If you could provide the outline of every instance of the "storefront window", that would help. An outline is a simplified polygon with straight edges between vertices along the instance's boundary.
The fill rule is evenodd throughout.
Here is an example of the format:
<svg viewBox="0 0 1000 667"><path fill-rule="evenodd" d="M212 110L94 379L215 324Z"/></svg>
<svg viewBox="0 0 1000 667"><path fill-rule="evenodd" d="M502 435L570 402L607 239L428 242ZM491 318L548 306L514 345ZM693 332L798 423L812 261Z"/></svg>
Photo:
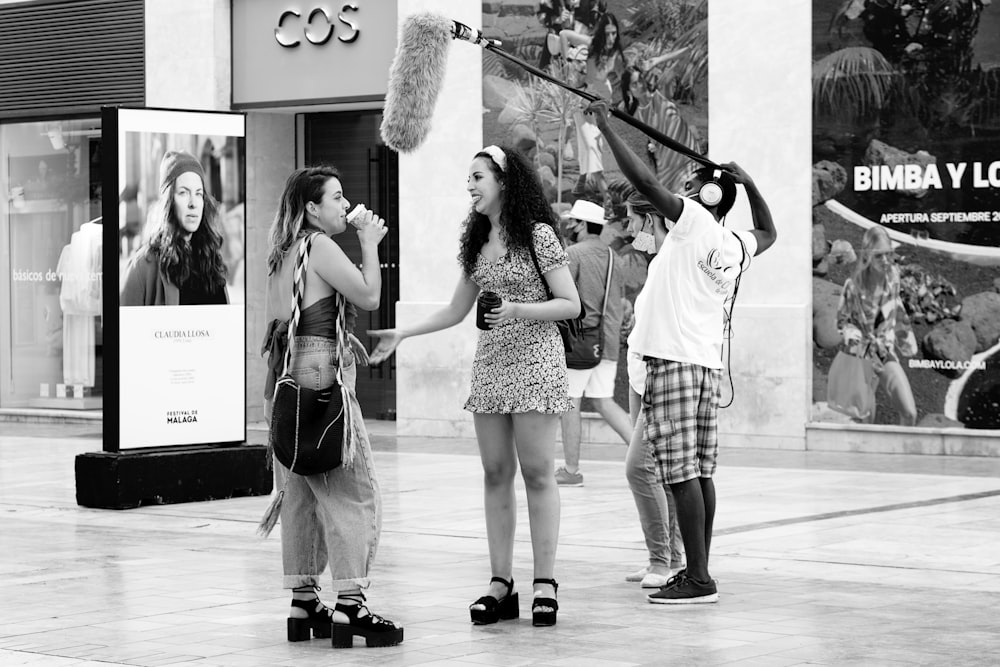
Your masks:
<svg viewBox="0 0 1000 667"><path fill-rule="evenodd" d="M0 277L0 366L0 408L44 408L95 409L101 407L102 382L101 373L102 324L101 280L102 242L100 159L100 119L72 120L0 124L0 230L0 256L6 269Z"/></svg>

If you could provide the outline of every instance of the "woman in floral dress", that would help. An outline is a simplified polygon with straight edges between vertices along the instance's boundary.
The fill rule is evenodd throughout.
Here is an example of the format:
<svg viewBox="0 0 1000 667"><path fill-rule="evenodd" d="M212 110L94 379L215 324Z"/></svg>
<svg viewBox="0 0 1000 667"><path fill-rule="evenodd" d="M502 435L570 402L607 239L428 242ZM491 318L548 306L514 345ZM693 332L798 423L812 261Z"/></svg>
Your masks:
<svg viewBox="0 0 1000 667"><path fill-rule="evenodd" d="M388 357L404 338L443 330L461 322L476 303L480 291L495 291L503 302L484 316L490 329L481 331L473 367L471 392L464 408L472 412L484 471L484 501L492 576L487 593L469 607L473 623L484 624L517 617L518 610L512 575L516 508L514 481L518 465L526 488L534 565L533 624L555 625L557 608L554 569L559 526L560 502L554 475L554 443L560 415L571 407L567 391L564 348L555 321L575 317L580 311L579 297L568 268L568 259L556 230L557 220L544 197L541 184L527 160L512 149L488 146L474 156L467 185L473 203L463 231L459 258L463 273L450 303L423 322L409 327L368 332L380 340L370 359L374 365ZM532 247L538 263L537 270L531 254Z"/></svg>

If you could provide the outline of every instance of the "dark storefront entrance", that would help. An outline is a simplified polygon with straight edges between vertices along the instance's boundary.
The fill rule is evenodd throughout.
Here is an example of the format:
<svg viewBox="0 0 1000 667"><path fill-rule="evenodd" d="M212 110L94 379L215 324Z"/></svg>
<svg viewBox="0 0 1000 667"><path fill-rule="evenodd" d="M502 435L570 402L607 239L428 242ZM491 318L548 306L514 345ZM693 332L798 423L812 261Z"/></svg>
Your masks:
<svg viewBox="0 0 1000 667"><path fill-rule="evenodd" d="M373 343L365 334L367 330L393 327L395 323L395 305L399 295L398 176L398 156L380 143L379 132L381 110L369 110L305 115L305 165L325 163L335 166L342 174L345 194L352 205L361 202L385 219L390 230L379 249L382 262L382 296L379 310L371 312L360 311L354 333L370 348ZM394 364L389 360L377 368L358 368L357 393L365 416L370 418L395 419L396 395ZM361 252L356 235L350 231L339 236L336 240L355 263L360 263Z"/></svg>

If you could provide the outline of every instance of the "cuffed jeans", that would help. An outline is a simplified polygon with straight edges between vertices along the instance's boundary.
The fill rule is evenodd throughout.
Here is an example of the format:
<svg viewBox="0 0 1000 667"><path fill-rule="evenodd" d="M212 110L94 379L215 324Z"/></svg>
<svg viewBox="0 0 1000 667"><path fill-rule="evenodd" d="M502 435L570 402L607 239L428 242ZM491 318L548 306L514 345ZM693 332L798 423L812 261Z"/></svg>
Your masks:
<svg viewBox="0 0 1000 667"><path fill-rule="evenodd" d="M319 585L319 578L328 563L332 577L332 590L339 591L370 586L368 574L376 553L381 529L382 513L381 495L376 478L370 445L359 446L351 469L343 465L324 474L305 476L293 474L274 458L275 486L280 489L288 478L280 514L284 588ZM291 364L290 375L302 386L317 389L325 388L334 383L337 365L335 341L323 337L297 336L295 343L295 356ZM356 381L356 367L352 361L344 370L343 381L353 388Z"/></svg>
<svg viewBox="0 0 1000 667"><path fill-rule="evenodd" d="M653 458L652 448L642 436L631 438L625 461L626 476L634 498L649 556L650 565L676 569L683 566L685 559L683 544L677 520L674 498L669 486L657 482ZM635 430L640 434L644 432L644 415L640 411Z"/></svg>

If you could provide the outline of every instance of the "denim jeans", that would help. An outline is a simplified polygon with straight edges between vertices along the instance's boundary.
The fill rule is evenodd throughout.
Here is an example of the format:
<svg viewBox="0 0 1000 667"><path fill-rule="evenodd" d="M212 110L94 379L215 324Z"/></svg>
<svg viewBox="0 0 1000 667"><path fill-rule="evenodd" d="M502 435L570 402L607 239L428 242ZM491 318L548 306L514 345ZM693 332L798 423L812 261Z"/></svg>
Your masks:
<svg viewBox="0 0 1000 667"><path fill-rule="evenodd" d="M376 553L381 529L382 513L381 496L375 473L370 445L359 446L352 468L339 467L327 473L307 476L292 474L274 458L275 488L280 488L288 476L280 517L284 587L317 586L323 571L328 564L333 579L332 590L341 591L370 585L368 574ZM300 385L315 389L325 388L334 382L337 368L335 340L313 336L297 336L290 374ZM356 381L356 367L352 361L344 370L343 381L353 388Z"/></svg>
<svg viewBox="0 0 1000 667"><path fill-rule="evenodd" d="M635 434L629 445L625 461L626 476L635 501L649 556L650 565L677 569L684 565L685 558L683 544L677 520L674 498L669 486L658 482L654 466L652 448L643 437L644 415L640 412L637 421Z"/></svg>

